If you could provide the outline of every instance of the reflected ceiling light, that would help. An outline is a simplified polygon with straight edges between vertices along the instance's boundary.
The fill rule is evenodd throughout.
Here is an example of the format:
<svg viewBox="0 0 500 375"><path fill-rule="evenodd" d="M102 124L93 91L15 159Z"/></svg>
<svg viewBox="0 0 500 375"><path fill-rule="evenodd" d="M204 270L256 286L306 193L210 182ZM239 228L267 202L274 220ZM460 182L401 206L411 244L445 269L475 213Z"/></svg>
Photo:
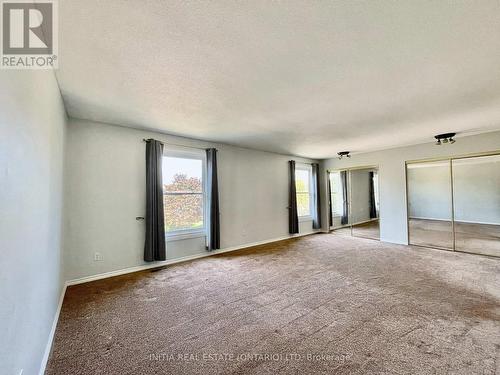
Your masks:
<svg viewBox="0 0 500 375"><path fill-rule="evenodd" d="M342 152L338 152L338 159L341 160L344 156L348 158L352 157L350 156L350 152L348 151L340 151Z"/></svg>
<svg viewBox="0 0 500 375"><path fill-rule="evenodd" d="M440 134L435 136L434 138L437 140L435 144L438 145L445 144L449 142L451 144L455 143L455 141L453 137L455 137L456 133L443 133L445 134Z"/></svg>

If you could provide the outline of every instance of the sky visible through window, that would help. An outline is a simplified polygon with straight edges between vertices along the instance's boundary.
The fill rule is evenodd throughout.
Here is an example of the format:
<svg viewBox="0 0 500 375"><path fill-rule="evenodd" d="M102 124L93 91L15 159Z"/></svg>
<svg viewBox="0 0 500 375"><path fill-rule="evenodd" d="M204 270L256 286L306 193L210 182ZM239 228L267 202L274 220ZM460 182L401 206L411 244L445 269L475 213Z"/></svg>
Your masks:
<svg viewBox="0 0 500 375"><path fill-rule="evenodd" d="M193 177L197 178L201 180L202 178L202 161L198 159L189 159L173 157L164 157L162 165L163 183L167 185L173 183L174 179L174 175L181 173L187 175L188 178Z"/></svg>

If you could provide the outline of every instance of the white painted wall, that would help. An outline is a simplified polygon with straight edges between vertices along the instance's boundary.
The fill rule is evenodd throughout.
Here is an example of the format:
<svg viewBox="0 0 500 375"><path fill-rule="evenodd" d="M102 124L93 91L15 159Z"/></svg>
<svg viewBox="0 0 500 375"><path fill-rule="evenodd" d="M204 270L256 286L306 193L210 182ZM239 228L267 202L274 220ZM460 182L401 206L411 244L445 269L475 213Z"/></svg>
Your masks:
<svg viewBox="0 0 500 375"><path fill-rule="evenodd" d="M0 293L0 374L18 374L22 368L25 375L37 374L40 368L57 308L63 282L61 275L61 231L62 221L64 141L66 116L57 84L52 71L11 71L1 70L0 75Z"/></svg>
<svg viewBox="0 0 500 375"><path fill-rule="evenodd" d="M331 170L341 168L378 165L379 169L380 199L380 220L381 240L389 242L407 244L407 221L406 204L405 161L416 160L430 158L454 156L500 150L500 132L492 132L483 134L465 137L458 137L456 143L439 146L435 145L431 142L424 144L398 148L381 151L359 154L354 153L351 158L340 160L336 158L324 160L324 168ZM323 197L323 207L327 207L327 201ZM327 178L323 177L324 184Z"/></svg>
<svg viewBox="0 0 500 375"><path fill-rule="evenodd" d="M221 247L225 248L288 236L288 160L293 159L311 164L311 160L211 143L87 121L70 119L68 129L67 188L67 226L65 232L65 251L66 279L73 279L143 265L144 222L136 221L135 216L145 216L145 145L141 139L151 137L165 142L202 147L216 147L219 151L218 156L221 222ZM171 259L206 253L204 237L185 240L169 241L167 245L167 258ZM312 232L311 220L300 224L301 233ZM95 252L101 253L103 261L93 261Z"/></svg>

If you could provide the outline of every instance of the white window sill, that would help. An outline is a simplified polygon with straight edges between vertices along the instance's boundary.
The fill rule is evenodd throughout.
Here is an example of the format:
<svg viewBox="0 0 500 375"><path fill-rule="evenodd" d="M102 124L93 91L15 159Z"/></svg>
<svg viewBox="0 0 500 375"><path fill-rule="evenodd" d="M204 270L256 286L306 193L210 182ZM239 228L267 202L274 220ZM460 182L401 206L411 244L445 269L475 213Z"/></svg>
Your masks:
<svg viewBox="0 0 500 375"><path fill-rule="evenodd" d="M196 231L189 231L173 233L168 233L166 234L166 238L167 242L183 240L189 239L206 237L206 234L204 230L200 231L198 230Z"/></svg>
<svg viewBox="0 0 500 375"><path fill-rule="evenodd" d="M301 222L313 221L313 220L312 216L308 215L309 216L299 216L298 218L300 223Z"/></svg>

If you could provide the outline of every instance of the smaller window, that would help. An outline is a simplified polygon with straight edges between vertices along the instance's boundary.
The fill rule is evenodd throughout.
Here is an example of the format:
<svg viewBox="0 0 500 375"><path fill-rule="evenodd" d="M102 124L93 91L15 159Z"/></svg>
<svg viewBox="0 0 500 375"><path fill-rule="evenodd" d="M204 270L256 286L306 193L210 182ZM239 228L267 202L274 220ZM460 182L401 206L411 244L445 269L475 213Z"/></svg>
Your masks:
<svg viewBox="0 0 500 375"><path fill-rule="evenodd" d="M297 167L295 173L296 196L297 200L297 212L299 217L305 217L311 215L311 208L310 206L312 201L310 191L311 173L311 169Z"/></svg>

